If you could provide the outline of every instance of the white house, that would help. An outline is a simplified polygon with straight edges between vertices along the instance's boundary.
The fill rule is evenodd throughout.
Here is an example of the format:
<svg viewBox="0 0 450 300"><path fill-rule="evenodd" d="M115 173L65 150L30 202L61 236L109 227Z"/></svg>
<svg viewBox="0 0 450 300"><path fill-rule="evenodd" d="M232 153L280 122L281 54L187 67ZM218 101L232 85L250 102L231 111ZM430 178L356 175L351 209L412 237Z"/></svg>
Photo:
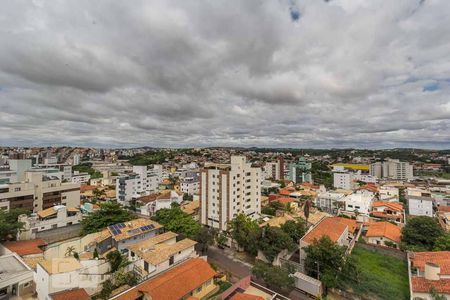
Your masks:
<svg viewBox="0 0 450 300"><path fill-rule="evenodd" d="M345 211L350 212L356 212L356 211L361 214L365 214L368 215L371 210L371 206L373 201L374 201L375 196L372 192L365 190L358 190L358 191L345 197L344 199L345 205Z"/></svg>
<svg viewBox="0 0 450 300"><path fill-rule="evenodd" d="M410 215L415 216L426 216L433 217L433 199L431 196L431 192L422 189L416 188L408 188L406 191L406 196L408 204L408 211Z"/></svg>
<svg viewBox="0 0 450 300"><path fill-rule="evenodd" d="M23 262L21 258L15 253L11 253L0 256L0 299L10 299L14 296L21 296L25 298L27 293L30 298L34 288L33 275L33 270Z"/></svg>
<svg viewBox="0 0 450 300"><path fill-rule="evenodd" d="M191 195L197 194L200 190L200 182L198 177L185 177L181 182L180 184L181 192Z"/></svg>
<svg viewBox="0 0 450 300"><path fill-rule="evenodd" d="M177 241L177 234L172 232L166 232L135 244L128 247L128 258L132 263L128 269L136 271L144 278L150 277L160 273L181 262L194 257L199 257L195 249L196 242L189 239L184 239L180 241Z"/></svg>
<svg viewBox="0 0 450 300"><path fill-rule="evenodd" d="M319 193L315 201L315 205L322 210L327 212L330 213L336 212L339 206L339 203L343 203L346 194L335 191L329 191L327 192L323 192Z"/></svg>
<svg viewBox="0 0 450 300"><path fill-rule="evenodd" d="M38 299L43 300L50 300L49 295L57 292L77 288L81 288L85 289L87 293L91 295L100 291L102 287L102 283L110 277L110 265L105 259L96 259L78 260L72 257L56 258L39 262L36 267L35 280Z"/></svg>
<svg viewBox="0 0 450 300"><path fill-rule="evenodd" d="M144 196L139 199L139 202L144 203L140 208L141 215L152 216L159 210L165 208L171 208L172 203L182 204L181 203L183 200L183 194L173 190L163 191L162 193L155 195Z"/></svg>
<svg viewBox="0 0 450 300"><path fill-rule="evenodd" d="M68 208L63 205L56 205L56 206L43 210L33 214L29 217L26 215L19 215L19 221L24 223L23 228L18 232L17 239L20 240L24 240L35 239L38 232L40 232L54 229L69 226L80 223L82 216L80 210L76 208Z"/></svg>

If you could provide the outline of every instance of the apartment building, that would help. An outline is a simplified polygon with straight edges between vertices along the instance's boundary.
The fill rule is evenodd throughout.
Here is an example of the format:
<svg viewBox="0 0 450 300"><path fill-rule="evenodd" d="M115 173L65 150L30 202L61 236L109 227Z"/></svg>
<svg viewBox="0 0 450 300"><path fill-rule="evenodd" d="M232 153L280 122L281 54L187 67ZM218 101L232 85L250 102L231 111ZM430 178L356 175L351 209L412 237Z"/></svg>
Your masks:
<svg viewBox="0 0 450 300"><path fill-rule="evenodd" d="M431 196L431 192L417 188L407 188L406 193L406 197L408 205L408 209L409 215L416 216L426 216L433 217L433 199Z"/></svg>
<svg viewBox="0 0 450 300"><path fill-rule="evenodd" d="M398 160L394 159L388 159L383 162L377 162L370 165L369 170L370 175L374 176L378 178L383 178L397 180L413 180L413 166L407 162L402 162Z"/></svg>
<svg viewBox="0 0 450 300"><path fill-rule="evenodd" d="M261 183L260 179L261 173L261 168L252 167L251 164L246 162L246 158L242 156L231 156L231 164L218 164L206 163L204 168L200 174L200 220L202 224L226 231L228 222L241 213L254 218L259 217L261 208L260 204L261 198Z"/></svg>
<svg viewBox="0 0 450 300"><path fill-rule="evenodd" d="M289 180L293 181L295 183L301 183L308 182L312 183L312 177L311 172L312 164L306 161L304 157L300 157L296 163L292 163L288 165L289 176Z"/></svg>
<svg viewBox="0 0 450 300"><path fill-rule="evenodd" d="M284 179L284 160L281 156L276 162L266 162L262 170L263 179L267 179L282 180Z"/></svg>
<svg viewBox="0 0 450 300"><path fill-rule="evenodd" d="M25 181L21 182L11 183L0 188L0 202L8 202L9 209L22 208L35 212L49 208L61 204L70 207L79 207L80 203L80 184L64 183L59 179L48 178L43 172L27 171L25 174Z"/></svg>
<svg viewBox="0 0 450 300"><path fill-rule="evenodd" d="M333 187L340 189L345 189L350 190L356 188L358 185L358 181L369 183L377 183L377 178L369 174L364 174L359 170L355 172L347 170L342 166L334 166L333 171Z"/></svg>
<svg viewBox="0 0 450 300"><path fill-rule="evenodd" d="M197 194L199 192L200 188L200 180L198 176L193 176L189 177L186 177L181 180L180 184L181 192L184 193L191 195Z"/></svg>
<svg viewBox="0 0 450 300"><path fill-rule="evenodd" d="M375 197L374 193L370 192L366 190L360 190L356 192L345 197L343 200L345 203L345 208L344 210L348 212L352 212L356 213L357 212L361 214L368 215L371 210L373 201L374 201Z"/></svg>
<svg viewBox="0 0 450 300"><path fill-rule="evenodd" d="M54 229L74 225L79 224L82 218L80 210L76 208L68 208L63 205L58 205L43 210L29 216L25 215L19 215L19 221L24 224L23 228L18 232L17 239L20 240L28 240L36 238L37 233Z"/></svg>
<svg viewBox="0 0 450 300"><path fill-rule="evenodd" d="M3 166L0 170L0 184L7 184L16 182L20 182L25 180L25 172L32 168L32 161L28 159L7 159L8 164Z"/></svg>
<svg viewBox="0 0 450 300"><path fill-rule="evenodd" d="M148 170L147 166L133 166L133 173L127 175L123 175L116 179L116 196L118 201L122 204L128 205L131 200L139 198L141 196L148 195L157 191L159 184L162 180L162 165L154 165L152 169Z"/></svg>

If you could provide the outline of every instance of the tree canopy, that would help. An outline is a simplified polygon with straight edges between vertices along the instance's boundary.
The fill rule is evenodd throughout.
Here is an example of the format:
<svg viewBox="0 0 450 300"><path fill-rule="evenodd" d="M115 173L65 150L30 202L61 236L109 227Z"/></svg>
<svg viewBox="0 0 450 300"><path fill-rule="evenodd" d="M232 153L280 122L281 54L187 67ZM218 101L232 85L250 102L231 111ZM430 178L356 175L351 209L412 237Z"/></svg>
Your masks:
<svg viewBox="0 0 450 300"><path fill-rule="evenodd" d="M11 209L8 211L0 210L0 240L12 240L16 239L17 232L22 229L24 224L18 221L18 216L22 214L28 214L29 212L23 209Z"/></svg>
<svg viewBox="0 0 450 300"><path fill-rule="evenodd" d="M258 278L263 280L267 285L270 288L277 290L289 290L293 288L295 282L294 278L290 276L291 271L277 266L273 266L270 264L265 263L261 261L257 261L252 269L252 274Z"/></svg>
<svg viewBox="0 0 450 300"><path fill-rule="evenodd" d="M297 246L297 244L293 242L289 234L284 231L281 228L275 227L266 226L262 229L261 236L257 241L257 245L258 249L262 251L269 262L272 262L277 255L282 251L286 249L291 252L295 250Z"/></svg>
<svg viewBox="0 0 450 300"><path fill-rule="evenodd" d="M442 235L436 239L434 246L433 251L450 251L450 235L448 234L444 234Z"/></svg>
<svg viewBox="0 0 450 300"><path fill-rule="evenodd" d="M308 274L313 277L319 277L322 282L327 288L337 286L337 275L342 272L354 273L354 266L350 262L346 262L345 257L345 247L340 246L335 243L327 236L323 236L320 240L315 240L314 243L304 248L306 254L305 265L305 269Z"/></svg>
<svg viewBox="0 0 450 300"><path fill-rule="evenodd" d="M260 236L260 229L258 223L254 220L244 214L240 214L230 222L230 226L232 238L237 242L237 244L250 254L255 255L257 254L257 241Z"/></svg>
<svg viewBox="0 0 450 300"><path fill-rule="evenodd" d="M413 218L407 222L405 226L402 230L402 241L407 249L419 251L428 250L432 250L434 246L437 239L443 235L443 230L437 222L433 218L425 216L419 216Z"/></svg>
<svg viewBox="0 0 450 300"><path fill-rule="evenodd" d="M97 232L108 226L113 224L126 222L136 218L134 214L127 210L121 207L118 203L112 202L106 202L100 204L100 209L92 213L87 216L81 221L82 229L82 236L90 233Z"/></svg>
<svg viewBox="0 0 450 300"><path fill-rule="evenodd" d="M297 220L290 220L281 225L281 227L280 227L283 231L289 235L294 243L298 243L301 238L302 237L303 237L307 230L307 226L305 221L302 219L298 218Z"/></svg>
<svg viewBox="0 0 450 300"><path fill-rule="evenodd" d="M166 229L177 233L182 234L186 237L192 239L196 239L199 234L201 230L201 225L197 222L188 214L182 211L179 206L174 206L169 209L164 209L158 210L152 218L155 221L163 225Z"/></svg>

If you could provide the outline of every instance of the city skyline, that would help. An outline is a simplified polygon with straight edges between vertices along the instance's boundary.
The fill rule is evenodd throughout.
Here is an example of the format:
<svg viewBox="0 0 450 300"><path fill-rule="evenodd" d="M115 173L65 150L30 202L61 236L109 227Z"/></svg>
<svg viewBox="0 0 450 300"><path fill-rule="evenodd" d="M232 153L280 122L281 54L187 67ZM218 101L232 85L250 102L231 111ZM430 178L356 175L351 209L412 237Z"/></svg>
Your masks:
<svg viewBox="0 0 450 300"><path fill-rule="evenodd" d="M232 3L221 1L150 1L93 3L88 1L43 2L16 1L3 4L0 22L0 113L0 145L23 146L58 145L108 147L195 147L342 148L378 149L401 148L450 149L450 67L448 63L450 24L448 1L286 1L243 1Z"/></svg>

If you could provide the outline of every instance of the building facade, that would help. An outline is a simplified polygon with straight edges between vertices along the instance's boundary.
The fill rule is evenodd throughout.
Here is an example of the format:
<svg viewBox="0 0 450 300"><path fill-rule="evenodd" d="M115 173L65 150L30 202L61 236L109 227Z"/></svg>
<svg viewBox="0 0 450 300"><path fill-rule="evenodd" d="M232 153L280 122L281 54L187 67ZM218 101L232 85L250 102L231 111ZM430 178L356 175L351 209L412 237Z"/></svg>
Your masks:
<svg viewBox="0 0 450 300"><path fill-rule="evenodd" d="M389 159L383 162L377 162L370 165L369 169L370 175L374 176L378 178L383 178L397 180L413 180L413 166L407 162L402 162L398 160L393 159Z"/></svg>
<svg viewBox="0 0 450 300"><path fill-rule="evenodd" d="M231 156L231 164L205 164L205 168L200 172L200 220L202 224L222 230L226 230L228 222L241 213L254 218L259 217L261 208L260 202L261 198L261 183L260 178L261 168L252 167L251 164L246 162L246 158L241 156Z"/></svg>
<svg viewBox="0 0 450 300"><path fill-rule="evenodd" d="M308 162L302 157L300 157L297 163L291 163L288 168L289 170L289 180L293 181L295 183L301 183L308 182L312 183L312 177L311 172L312 164Z"/></svg>

